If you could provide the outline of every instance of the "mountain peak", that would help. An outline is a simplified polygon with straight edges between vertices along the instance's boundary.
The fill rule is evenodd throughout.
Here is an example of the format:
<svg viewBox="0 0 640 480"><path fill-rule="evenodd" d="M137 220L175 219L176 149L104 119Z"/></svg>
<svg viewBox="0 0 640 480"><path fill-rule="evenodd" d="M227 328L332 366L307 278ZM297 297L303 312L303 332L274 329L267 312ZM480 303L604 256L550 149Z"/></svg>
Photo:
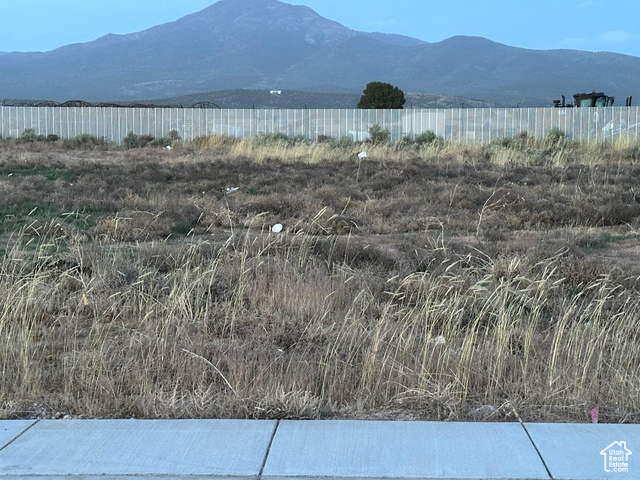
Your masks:
<svg viewBox="0 0 640 480"><path fill-rule="evenodd" d="M121 101L169 97L226 89L278 89L326 92L359 93L369 81L383 81L397 85L405 91L464 96L504 104L551 105L551 100L560 95L595 87L613 96L638 96L637 78L640 74L640 58L620 55L590 55L586 61L582 51L533 51L511 47L478 37L458 36L434 44L396 35L358 32L321 16L311 9L277 0L221 0L204 9L171 22L127 35L108 35L92 42L67 46L45 53L0 54L0 81L4 98L32 98L58 100Z"/></svg>
<svg viewBox="0 0 640 480"><path fill-rule="evenodd" d="M294 34L300 39L314 45L335 44L358 34L338 23L321 16L309 7L293 5L277 0L221 0L200 11L186 16L170 23L154 27L148 32L167 34L176 34L185 35L188 31L198 39L210 38L225 41L232 39L241 47L253 40L261 38L270 33L278 37L288 34Z"/></svg>

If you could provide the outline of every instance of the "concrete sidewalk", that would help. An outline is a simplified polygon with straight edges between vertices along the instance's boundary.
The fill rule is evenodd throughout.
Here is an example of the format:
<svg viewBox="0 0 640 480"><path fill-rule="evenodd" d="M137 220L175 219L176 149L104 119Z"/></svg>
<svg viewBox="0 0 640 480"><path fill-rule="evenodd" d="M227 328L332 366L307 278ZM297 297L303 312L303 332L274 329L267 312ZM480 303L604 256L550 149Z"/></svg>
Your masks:
<svg viewBox="0 0 640 480"><path fill-rule="evenodd" d="M0 480L115 479L129 478L162 479L175 478L232 480L251 479L280 480L330 479L347 480L408 479L490 480L527 479L597 480L602 479L640 480L640 437L640 425L399 422L367 421L133 420L21 420L17 421L0 421ZM615 463L628 470L619 472Z"/></svg>

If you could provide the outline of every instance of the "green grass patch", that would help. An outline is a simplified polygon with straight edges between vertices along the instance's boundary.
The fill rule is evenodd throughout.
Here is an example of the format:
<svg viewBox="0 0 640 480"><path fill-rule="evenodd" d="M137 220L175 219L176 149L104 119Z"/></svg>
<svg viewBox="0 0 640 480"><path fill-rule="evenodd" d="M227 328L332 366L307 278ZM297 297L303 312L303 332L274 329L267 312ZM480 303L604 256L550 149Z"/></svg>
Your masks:
<svg viewBox="0 0 640 480"><path fill-rule="evenodd" d="M44 240L35 238L22 237L20 242L21 248L24 252L28 252L32 254L27 257L34 261L39 258L43 258L51 257L57 254L66 253L70 251L68 247L64 242L57 239L56 240L46 239Z"/></svg>
<svg viewBox="0 0 640 480"><path fill-rule="evenodd" d="M20 230L19 229L36 221L47 221L58 217L62 212L55 207L44 205L37 205L30 203L20 203L22 204L5 206L0 207L0 233L3 233Z"/></svg>
<svg viewBox="0 0 640 480"><path fill-rule="evenodd" d="M631 238L635 238L637 236L628 234L624 235L618 235L607 232L602 232L597 234L585 234L576 241L576 245L580 247L588 253L589 252L597 250L601 250L609 246L609 244L620 242Z"/></svg>
<svg viewBox="0 0 640 480"><path fill-rule="evenodd" d="M106 213L105 209L83 209L82 210L68 211L60 214L59 217L63 219L67 223L74 226L80 230L87 230L95 226L97 222L97 217L98 217Z"/></svg>
<svg viewBox="0 0 640 480"><path fill-rule="evenodd" d="M27 167L14 166L0 170L0 176L7 177L26 177L39 175L49 180L62 180L68 182L73 182L77 178L75 174L68 170L63 168L49 168Z"/></svg>
<svg viewBox="0 0 640 480"><path fill-rule="evenodd" d="M0 206L0 233L4 233L16 231L35 222L48 222L54 220L61 220L66 223L75 227L79 230L87 230L96 225L96 219L99 214L105 213L97 209L85 209L77 211L70 211L63 207L52 205L39 205L28 202L16 205Z"/></svg>
<svg viewBox="0 0 640 480"><path fill-rule="evenodd" d="M188 235L190 231L191 232L193 228L191 224L185 222L181 222L174 225L173 224L172 231L175 233L182 235Z"/></svg>

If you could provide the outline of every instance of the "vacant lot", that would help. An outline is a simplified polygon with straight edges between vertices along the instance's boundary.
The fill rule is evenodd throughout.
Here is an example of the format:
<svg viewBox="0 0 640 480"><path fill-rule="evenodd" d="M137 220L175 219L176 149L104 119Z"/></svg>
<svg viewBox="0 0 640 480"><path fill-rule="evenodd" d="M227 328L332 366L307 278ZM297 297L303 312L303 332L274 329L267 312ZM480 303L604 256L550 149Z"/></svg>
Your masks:
<svg viewBox="0 0 640 480"><path fill-rule="evenodd" d="M276 418L360 418L482 420L587 421L590 408L599 405L601 422L640 422L640 171L638 146L581 148L558 139L538 143L525 139L472 148L444 145L359 146L335 143L313 144L283 138L242 140L211 138L166 150L150 147L121 150L101 145L0 141L0 417L5 418L64 415L98 417L190 418L209 417ZM274 224L284 225L281 233L270 231ZM369 158L357 159L364 148Z"/></svg>

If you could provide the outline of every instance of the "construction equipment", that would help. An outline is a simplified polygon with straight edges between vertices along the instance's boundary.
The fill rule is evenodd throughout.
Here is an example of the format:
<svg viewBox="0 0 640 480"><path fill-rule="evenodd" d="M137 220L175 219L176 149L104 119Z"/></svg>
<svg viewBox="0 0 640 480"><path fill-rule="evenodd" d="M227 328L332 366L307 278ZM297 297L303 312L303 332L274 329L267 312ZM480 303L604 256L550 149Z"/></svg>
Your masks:
<svg viewBox="0 0 640 480"><path fill-rule="evenodd" d="M594 88L591 93L577 93L573 95L574 99L574 103L565 104L565 96L562 94L562 100L554 100L553 103L555 108L585 107L609 107L614 105L614 97L608 96L603 92L596 92ZM625 105L627 108L631 106L632 97L630 96L625 99Z"/></svg>

